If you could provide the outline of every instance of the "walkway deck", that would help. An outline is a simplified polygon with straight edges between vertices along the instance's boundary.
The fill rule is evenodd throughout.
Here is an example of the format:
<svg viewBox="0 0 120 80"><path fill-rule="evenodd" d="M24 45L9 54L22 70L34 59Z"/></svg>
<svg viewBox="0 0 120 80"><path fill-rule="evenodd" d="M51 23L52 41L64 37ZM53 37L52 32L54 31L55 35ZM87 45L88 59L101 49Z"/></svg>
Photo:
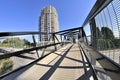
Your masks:
<svg viewBox="0 0 120 80"><path fill-rule="evenodd" d="M83 59L83 56L81 56L80 50L77 44L72 45L70 44L66 46L57 51L56 52L49 55L43 59L39 61L33 65L30 66L16 72L3 79L4 80L49 80L47 79L52 80L74 80L79 79L84 75L85 71L84 67L82 67L86 65L82 63L85 63Z"/></svg>

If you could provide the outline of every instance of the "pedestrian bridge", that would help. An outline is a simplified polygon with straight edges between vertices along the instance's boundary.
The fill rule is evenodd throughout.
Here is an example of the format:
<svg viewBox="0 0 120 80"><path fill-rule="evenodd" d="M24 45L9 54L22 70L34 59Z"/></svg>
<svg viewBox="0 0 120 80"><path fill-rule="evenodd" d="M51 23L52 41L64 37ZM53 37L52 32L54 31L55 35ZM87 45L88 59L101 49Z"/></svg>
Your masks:
<svg viewBox="0 0 120 80"><path fill-rule="evenodd" d="M16 79L25 80L49 80L47 79L56 80L69 80L82 79L86 79L90 77L92 74L91 70L88 70L88 73L87 70L88 69L90 69L86 60L84 60L84 56L83 55L80 51L80 48L78 44L69 44L65 46L58 50L53 53L52 53L41 60L39 60L33 64L32 64L27 67L16 72L12 74L11 74L5 78L4 78L5 80L8 79L12 80ZM85 70L90 76L86 77L85 76Z"/></svg>
<svg viewBox="0 0 120 80"><path fill-rule="evenodd" d="M37 41L37 39L40 34L44 35L48 33L42 32L4 32L0 33L0 41L1 39L0 46L0 79L3 80L120 80L120 26L120 1L118 0L97 0L86 19L81 27L76 27L74 28L48 34L52 35L51 36L47 42L41 42ZM32 42L30 42L25 39L32 39Z"/></svg>

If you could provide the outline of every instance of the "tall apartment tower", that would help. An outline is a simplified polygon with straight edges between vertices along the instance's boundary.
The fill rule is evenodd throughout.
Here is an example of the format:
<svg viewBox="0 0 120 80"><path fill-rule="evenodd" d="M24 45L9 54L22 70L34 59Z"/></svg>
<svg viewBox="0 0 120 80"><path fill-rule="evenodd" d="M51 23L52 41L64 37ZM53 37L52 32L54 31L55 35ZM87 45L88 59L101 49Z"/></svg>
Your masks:
<svg viewBox="0 0 120 80"><path fill-rule="evenodd" d="M44 32L48 33L55 32L59 31L58 22L58 16L57 12L55 8L51 6L50 6L43 8L41 12L41 16L39 18L39 30L40 32ZM50 36L50 34L43 34L45 35L41 34L40 35L40 41L43 42L47 42L49 40Z"/></svg>

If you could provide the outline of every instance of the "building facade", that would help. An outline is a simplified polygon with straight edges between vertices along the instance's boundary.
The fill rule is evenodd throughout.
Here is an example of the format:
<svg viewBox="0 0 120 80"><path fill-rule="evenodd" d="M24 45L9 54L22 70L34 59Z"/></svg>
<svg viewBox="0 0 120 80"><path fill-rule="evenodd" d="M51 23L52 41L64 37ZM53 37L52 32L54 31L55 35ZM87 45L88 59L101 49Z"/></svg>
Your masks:
<svg viewBox="0 0 120 80"><path fill-rule="evenodd" d="M42 32L48 33L55 32L59 31L58 22L58 16L57 12L55 8L51 6L49 6L44 8L43 8L41 12L41 16L39 18L39 31ZM49 41L49 39L51 35L49 34L40 34L40 42L46 43L45 42Z"/></svg>

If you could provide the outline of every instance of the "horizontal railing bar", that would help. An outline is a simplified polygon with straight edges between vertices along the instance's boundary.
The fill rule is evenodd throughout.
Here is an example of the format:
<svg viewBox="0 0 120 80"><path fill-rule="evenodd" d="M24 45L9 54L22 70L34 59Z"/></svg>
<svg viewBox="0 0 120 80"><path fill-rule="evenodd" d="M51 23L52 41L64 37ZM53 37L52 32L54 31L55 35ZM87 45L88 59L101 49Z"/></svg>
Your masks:
<svg viewBox="0 0 120 80"><path fill-rule="evenodd" d="M20 70L30 66L31 65L33 65L40 60L41 60L47 56L51 54L52 53L49 53L33 61L26 65L20 67L14 70L4 74L0 76L0 79L2 79L13 73L14 73Z"/></svg>
<svg viewBox="0 0 120 80"><path fill-rule="evenodd" d="M0 48L0 52L6 54L11 52L4 49Z"/></svg>
<svg viewBox="0 0 120 80"><path fill-rule="evenodd" d="M75 30L71 31L70 31L62 33L59 35L69 34L71 32L72 33L76 33L81 31L76 30L78 31L73 31Z"/></svg>
<svg viewBox="0 0 120 80"><path fill-rule="evenodd" d="M2 79L18 71L24 69L28 67L28 68L35 64L37 62L41 60L52 53L53 52L51 52L47 54L31 62L26 65L20 67L14 70L4 74L0 76L0 79ZM73 45L69 46L72 47L72 46ZM69 47L68 49L70 49Z"/></svg>
<svg viewBox="0 0 120 80"><path fill-rule="evenodd" d="M82 46L83 45L86 47L87 51L89 51L90 54L101 64L102 68L106 71L107 75L108 75L114 80L119 80L120 72L120 65L119 65L106 56L96 50L90 46L89 46L86 44L84 44L82 42Z"/></svg>
<svg viewBox="0 0 120 80"><path fill-rule="evenodd" d="M78 28L67 29L69 30L64 30L56 32L51 33L41 32L0 32L0 37L11 36L26 35L37 34L59 34L57 33L61 34L59 33L63 34L61 33L71 31L82 29L82 27L76 27Z"/></svg>
<svg viewBox="0 0 120 80"><path fill-rule="evenodd" d="M87 56L83 48L80 44L79 42L79 46L83 52L84 55L90 67L90 69L91 69L93 74L94 80L98 80L97 75L94 69Z"/></svg>
<svg viewBox="0 0 120 80"><path fill-rule="evenodd" d="M48 34L50 33L40 32L0 32L0 37L11 36L26 35L37 34Z"/></svg>
<svg viewBox="0 0 120 80"><path fill-rule="evenodd" d="M19 55L25 53L32 51L37 50L48 47L53 46L58 44L62 44L60 43L54 43L56 44L51 44L43 46L31 48L27 49L14 52L2 55L0 55L0 59L9 58L10 57Z"/></svg>
<svg viewBox="0 0 120 80"><path fill-rule="evenodd" d="M75 28L64 30L56 32L54 32L54 34L58 34L59 33L71 31L76 30L82 29L82 27L79 27Z"/></svg>

